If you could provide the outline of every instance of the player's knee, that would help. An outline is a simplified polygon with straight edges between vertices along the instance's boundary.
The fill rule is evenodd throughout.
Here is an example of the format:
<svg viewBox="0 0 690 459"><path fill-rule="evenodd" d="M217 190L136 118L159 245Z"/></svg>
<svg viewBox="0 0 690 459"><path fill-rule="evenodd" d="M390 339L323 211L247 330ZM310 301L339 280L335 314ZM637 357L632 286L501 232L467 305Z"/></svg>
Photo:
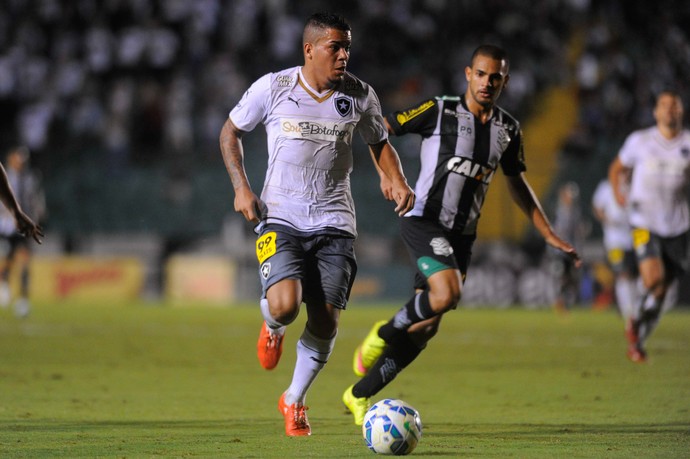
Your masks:
<svg viewBox="0 0 690 459"><path fill-rule="evenodd" d="M451 285L447 285L434 291L434 289L431 290L429 296L430 303L433 310L440 314L456 308L461 296L459 287Z"/></svg>
<svg viewBox="0 0 690 459"><path fill-rule="evenodd" d="M416 334L412 337L414 341L420 348L422 347L438 333L440 321L435 320L433 321L428 321L424 326L420 328Z"/></svg>
<svg viewBox="0 0 690 459"><path fill-rule="evenodd" d="M297 317L299 313L299 303L292 301L283 301L279 300L269 301L269 308L272 318L282 325L287 325L293 322Z"/></svg>

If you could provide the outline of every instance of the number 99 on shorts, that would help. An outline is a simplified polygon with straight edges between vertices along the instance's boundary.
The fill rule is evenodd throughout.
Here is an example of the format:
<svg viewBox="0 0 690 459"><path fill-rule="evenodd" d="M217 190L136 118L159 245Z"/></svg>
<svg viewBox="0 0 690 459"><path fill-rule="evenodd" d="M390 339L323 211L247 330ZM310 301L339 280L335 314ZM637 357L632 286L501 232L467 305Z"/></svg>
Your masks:
<svg viewBox="0 0 690 459"><path fill-rule="evenodd" d="M276 253L276 239L277 237L276 232L268 232L263 235L257 239L256 244L256 252L257 258L260 264L264 262L268 258Z"/></svg>

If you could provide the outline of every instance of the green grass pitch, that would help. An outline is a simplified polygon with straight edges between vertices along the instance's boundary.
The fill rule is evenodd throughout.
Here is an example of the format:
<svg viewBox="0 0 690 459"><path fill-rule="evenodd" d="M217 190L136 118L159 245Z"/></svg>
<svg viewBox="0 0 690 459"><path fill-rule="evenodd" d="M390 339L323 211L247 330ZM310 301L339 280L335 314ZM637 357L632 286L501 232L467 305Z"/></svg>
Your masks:
<svg viewBox="0 0 690 459"><path fill-rule="evenodd" d="M0 310L0 457L329 457L373 457L362 441L361 431L344 412L340 399L343 390L356 380L351 371L352 352L374 321L392 315L394 305L364 305L354 301L342 316L339 337L331 359L307 397L313 434L310 438L287 438L276 406L278 397L289 384L295 356L294 348L305 319L305 310L288 331L282 360L273 372L264 371L256 362L255 345L261 321L258 306L244 305L228 308L174 308L144 304L110 305L37 304L28 320L15 319L9 310ZM458 309L447 315L438 335L419 358L379 396L401 398L418 408L425 428L414 457L531 458L690 458L690 310L680 308L667 313L649 343L650 361L643 365L626 361L622 322L613 311L576 310L564 317L547 310Z"/></svg>

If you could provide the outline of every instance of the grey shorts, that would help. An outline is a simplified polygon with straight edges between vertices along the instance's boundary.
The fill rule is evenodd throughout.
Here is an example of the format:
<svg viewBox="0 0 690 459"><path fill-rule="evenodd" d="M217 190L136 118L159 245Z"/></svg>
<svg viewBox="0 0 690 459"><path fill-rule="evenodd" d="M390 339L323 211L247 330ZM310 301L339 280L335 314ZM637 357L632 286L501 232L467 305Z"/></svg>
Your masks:
<svg viewBox="0 0 690 459"><path fill-rule="evenodd" d="M264 298L269 287L283 279L297 279L301 281L303 292L303 301L308 304L330 304L338 308L345 309L357 269L354 247L355 238L350 234L334 229L327 229L317 232L302 232L286 226L277 224L267 224L262 228L256 243L256 253L260 264L259 273L262 286L262 296Z"/></svg>
<svg viewBox="0 0 690 459"><path fill-rule="evenodd" d="M628 274L634 278L638 275L637 261L635 253L632 249L628 250L620 248L611 248L607 250L607 260L612 271L616 274Z"/></svg>
<svg viewBox="0 0 690 459"><path fill-rule="evenodd" d="M688 244L690 232L686 232L674 237L662 237L645 229L635 227L632 231L634 248L637 259L641 261L647 258L661 258L667 271L674 276L681 277L688 269Z"/></svg>

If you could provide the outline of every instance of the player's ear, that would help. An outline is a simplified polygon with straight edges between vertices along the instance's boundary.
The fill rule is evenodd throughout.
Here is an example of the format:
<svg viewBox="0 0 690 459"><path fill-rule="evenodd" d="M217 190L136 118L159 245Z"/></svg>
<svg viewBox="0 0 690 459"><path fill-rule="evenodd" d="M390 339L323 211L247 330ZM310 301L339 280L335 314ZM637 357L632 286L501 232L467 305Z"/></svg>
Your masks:
<svg viewBox="0 0 690 459"><path fill-rule="evenodd" d="M465 76L467 81L469 82L471 79L472 68L470 66L466 66L465 69Z"/></svg>
<svg viewBox="0 0 690 459"><path fill-rule="evenodd" d="M313 46L312 44L307 42L308 43L304 43L303 47L305 60L307 59L311 59L312 58Z"/></svg>
<svg viewBox="0 0 690 459"><path fill-rule="evenodd" d="M503 89L505 89L508 85L510 78L510 74L509 74L505 76L504 79Z"/></svg>

